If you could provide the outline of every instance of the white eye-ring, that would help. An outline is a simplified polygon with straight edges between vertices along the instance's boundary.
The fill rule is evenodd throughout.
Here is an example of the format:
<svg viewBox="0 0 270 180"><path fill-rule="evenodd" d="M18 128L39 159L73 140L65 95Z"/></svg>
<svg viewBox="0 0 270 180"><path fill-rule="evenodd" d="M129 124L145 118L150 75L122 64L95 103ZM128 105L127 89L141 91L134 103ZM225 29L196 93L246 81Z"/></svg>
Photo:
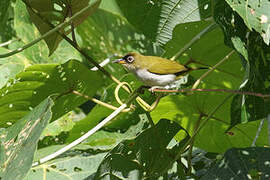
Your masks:
<svg viewBox="0 0 270 180"><path fill-rule="evenodd" d="M128 56L126 59L126 60L128 63L132 63L134 61L134 57L132 56Z"/></svg>

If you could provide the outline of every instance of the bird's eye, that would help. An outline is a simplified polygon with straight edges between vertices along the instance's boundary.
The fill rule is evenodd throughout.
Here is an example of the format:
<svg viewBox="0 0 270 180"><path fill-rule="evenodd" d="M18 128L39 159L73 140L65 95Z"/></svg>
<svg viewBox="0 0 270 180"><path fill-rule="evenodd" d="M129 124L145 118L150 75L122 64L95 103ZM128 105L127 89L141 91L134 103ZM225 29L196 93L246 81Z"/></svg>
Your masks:
<svg viewBox="0 0 270 180"><path fill-rule="evenodd" d="M128 56L126 59L126 60L128 63L132 63L134 61L134 57L132 56Z"/></svg>

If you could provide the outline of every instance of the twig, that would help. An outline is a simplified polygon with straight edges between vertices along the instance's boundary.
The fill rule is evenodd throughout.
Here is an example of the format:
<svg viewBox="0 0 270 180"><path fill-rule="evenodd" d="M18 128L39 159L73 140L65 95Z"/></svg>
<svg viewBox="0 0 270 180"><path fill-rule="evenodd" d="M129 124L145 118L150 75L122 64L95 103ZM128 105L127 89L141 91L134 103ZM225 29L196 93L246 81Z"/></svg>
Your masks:
<svg viewBox="0 0 270 180"><path fill-rule="evenodd" d="M22 47L19 48L8 53L4 54L0 54L0 58L2 58L10 56L18 53L32 46L40 41L45 38L56 32L57 32L61 29L70 24L71 20L72 21L86 11L93 5L89 4L88 6L82 9L78 12L74 14L71 18L67 19L62 23L58 25L38 38ZM37 16L39 13L38 14L34 11L32 7L28 5L28 4L25 0L24 2Z"/></svg>
<svg viewBox="0 0 270 180"><path fill-rule="evenodd" d="M252 143L251 147L255 147L256 146L256 142L262 129L265 119L262 119L259 126L257 131L256 134L256 135Z"/></svg>
<svg viewBox="0 0 270 180"><path fill-rule="evenodd" d="M270 98L270 94L265 94L253 92L247 92L243 91L243 92L238 90L222 89L185 89L173 90L159 89L155 89L152 91L157 92L162 92L173 93L182 92L180 93L189 92L223 92L237 94L244 95L248 95L255 96L263 98Z"/></svg>
<svg viewBox="0 0 270 180"><path fill-rule="evenodd" d="M233 50L221 60L214 66L208 71L203 74L194 84L192 88L193 89L197 88L202 80L203 79L207 76L212 72L225 61L236 51Z"/></svg>
<svg viewBox="0 0 270 180"><path fill-rule="evenodd" d="M198 40L205 34L214 29L218 26L217 25L216 23L213 23L211 24L204 29L194 37L182 48L171 58L171 60L175 60L176 59L184 52L192 45Z"/></svg>
<svg viewBox="0 0 270 180"><path fill-rule="evenodd" d="M105 107L109 109L115 110L119 107L116 107L112 105L101 101L95 98L88 96L77 91L73 90L72 93L79 96L83 97L94 102L95 103ZM127 112L131 111L131 108L125 108L127 109L123 109L122 112Z"/></svg>
<svg viewBox="0 0 270 180"><path fill-rule="evenodd" d="M195 138L203 127L206 125L209 120L219 109L220 108L222 107L229 98L231 98L232 95L230 95L226 97L212 112L210 112L206 119L205 119L194 133L192 136L186 143L183 147L181 151L180 150L176 156L175 155L175 160L179 159L184 151L185 151L186 147L190 145L192 141L194 141Z"/></svg>

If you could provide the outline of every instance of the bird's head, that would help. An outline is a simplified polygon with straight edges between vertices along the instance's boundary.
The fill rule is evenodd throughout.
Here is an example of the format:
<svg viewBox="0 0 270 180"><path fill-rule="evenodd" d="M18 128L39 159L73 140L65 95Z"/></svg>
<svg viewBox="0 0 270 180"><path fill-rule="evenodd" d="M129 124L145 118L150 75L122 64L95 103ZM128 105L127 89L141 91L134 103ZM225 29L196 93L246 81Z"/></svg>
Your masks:
<svg viewBox="0 0 270 180"><path fill-rule="evenodd" d="M140 54L135 52L132 52L127 54L121 58L114 61L112 62L116 63L121 64L127 68L127 69L133 71L131 70L136 70L136 69L140 68L140 65L143 58L141 57L144 57Z"/></svg>

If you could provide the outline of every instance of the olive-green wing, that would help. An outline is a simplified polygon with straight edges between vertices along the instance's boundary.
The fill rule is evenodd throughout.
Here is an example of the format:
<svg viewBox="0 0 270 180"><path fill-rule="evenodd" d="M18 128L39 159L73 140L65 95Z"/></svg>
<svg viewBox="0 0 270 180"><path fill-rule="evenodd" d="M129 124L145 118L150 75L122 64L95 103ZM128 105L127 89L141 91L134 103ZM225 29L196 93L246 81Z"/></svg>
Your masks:
<svg viewBox="0 0 270 180"><path fill-rule="evenodd" d="M147 68L148 71L157 74L177 74L182 72L186 72L188 70L185 66L178 63L177 62L162 58L158 57L154 57L156 59L152 60L150 59L153 58L153 57L149 56Z"/></svg>

